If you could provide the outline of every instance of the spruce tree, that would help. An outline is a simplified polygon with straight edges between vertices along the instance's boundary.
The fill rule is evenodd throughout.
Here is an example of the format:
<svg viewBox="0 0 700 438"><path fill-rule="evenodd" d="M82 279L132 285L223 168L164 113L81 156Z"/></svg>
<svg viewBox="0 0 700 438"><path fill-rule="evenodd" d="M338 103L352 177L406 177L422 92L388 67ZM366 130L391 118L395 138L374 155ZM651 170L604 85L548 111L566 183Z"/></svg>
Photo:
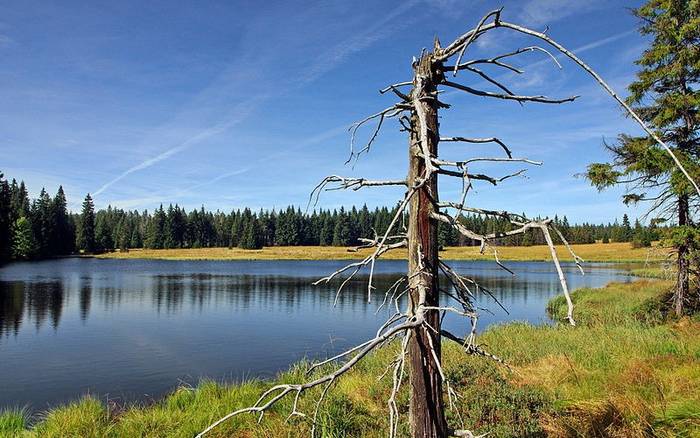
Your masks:
<svg viewBox="0 0 700 438"><path fill-rule="evenodd" d="M651 246L651 236L648 229L642 225L640 221L637 219L634 226L633 230L633 234L632 241L634 247L638 248Z"/></svg>
<svg viewBox="0 0 700 438"><path fill-rule="evenodd" d="M239 244L242 234L244 230L243 228L244 226L240 212L236 210L236 212L232 214L232 219L231 234L229 246L231 247L235 247Z"/></svg>
<svg viewBox="0 0 700 438"><path fill-rule="evenodd" d="M300 241L300 234L299 225L296 219L296 212L294 208L290 206L285 211L281 211L277 217L277 222L275 227L276 231L275 240L277 245L284 246L289 246L298 245Z"/></svg>
<svg viewBox="0 0 700 438"><path fill-rule="evenodd" d="M78 248L88 254L94 253L96 249L95 242L95 213L93 200L88 192L83 202L79 225L78 242Z"/></svg>
<svg viewBox="0 0 700 438"><path fill-rule="evenodd" d="M19 185L16 185L14 179L13 180L11 199L11 207L13 219L15 221L21 217L29 218L30 213L30 202L27 190L24 181L21 181Z"/></svg>
<svg viewBox="0 0 700 438"><path fill-rule="evenodd" d="M260 224L257 218L253 217L247 222L244 231L239 243L239 248L246 249L261 249L263 246L263 242L261 229Z"/></svg>
<svg viewBox="0 0 700 438"><path fill-rule="evenodd" d="M11 191L8 182L4 179L4 175L0 171L0 263L10 258L10 246L12 234L11 225L11 211L10 207L11 195Z"/></svg>
<svg viewBox="0 0 700 438"><path fill-rule="evenodd" d="M40 195L32 204L30 216L34 236L36 242L38 257L48 257L51 253L51 237L54 230L51 211L51 206L52 202L46 190L42 188Z"/></svg>
<svg viewBox="0 0 700 438"><path fill-rule="evenodd" d="M700 49L700 2L693 0L651 0L633 12L641 20L640 33L652 38L650 46L636 62L641 67L636 79L629 87L630 95L628 99L646 123L653 127L661 138L669 145L695 181L700 180ZM586 175L598 189L625 183L629 191L622 197L625 203L649 202L651 213L673 219L678 225L670 240L677 253L677 280L673 295L673 307L677 316L700 307L700 296L696 285L691 292L691 262L699 257L693 254L698 248L698 231L692 217L692 206L699 200L691 185L662 148L650 136L633 136L622 134L616 144L606 145L612 156L611 162L590 164Z"/></svg>
<svg viewBox="0 0 700 438"><path fill-rule="evenodd" d="M622 223L621 240L619 241L624 242L629 242L631 241L633 236L633 232L631 227L629 218L627 214L623 214Z"/></svg>
<svg viewBox="0 0 700 438"><path fill-rule="evenodd" d="M166 215L162 205L154 212L153 217L149 220L145 246L151 249L163 249L164 245L164 234Z"/></svg>
<svg viewBox="0 0 700 438"><path fill-rule="evenodd" d="M101 211L96 215L95 224L95 243L96 251L101 252L110 252L114 250L115 244L110 221L111 217L110 210L106 211Z"/></svg>
<svg viewBox="0 0 700 438"><path fill-rule="evenodd" d="M19 260L26 260L34 257L35 251L35 244L31 225L29 221L26 217L21 217L14 222L12 229L12 258Z"/></svg>
<svg viewBox="0 0 700 438"><path fill-rule="evenodd" d="M116 246L122 251L126 251L130 248L131 238L132 233L130 224L129 219L124 215L120 220L117 226L116 231Z"/></svg>
<svg viewBox="0 0 700 438"><path fill-rule="evenodd" d="M347 215L342 207L341 208L335 224L332 244L335 246L347 246L351 244L351 226Z"/></svg>
<svg viewBox="0 0 700 438"><path fill-rule="evenodd" d="M132 231L130 238L129 247L132 248L141 248L144 246L142 236L140 232L138 227L134 227L133 226Z"/></svg>
<svg viewBox="0 0 700 438"><path fill-rule="evenodd" d="M167 213L165 219L163 230L163 247L166 249L176 248L177 246L176 230L175 217L175 211L171 203L168 208Z"/></svg>
<svg viewBox="0 0 700 438"><path fill-rule="evenodd" d="M51 203L50 210L50 215L51 233L49 237L49 246L51 255L65 255L73 252L75 238L73 226L67 210L67 202L63 188L61 185Z"/></svg>
<svg viewBox="0 0 700 438"><path fill-rule="evenodd" d="M560 232L564 235L564 237L568 240L572 238L572 231L567 217L565 215L564 217L559 228Z"/></svg>
<svg viewBox="0 0 700 438"><path fill-rule="evenodd" d="M333 219L331 215L327 213L324 218L323 221L319 236L319 246L329 246L333 244L333 238L335 225Z"/></svg>

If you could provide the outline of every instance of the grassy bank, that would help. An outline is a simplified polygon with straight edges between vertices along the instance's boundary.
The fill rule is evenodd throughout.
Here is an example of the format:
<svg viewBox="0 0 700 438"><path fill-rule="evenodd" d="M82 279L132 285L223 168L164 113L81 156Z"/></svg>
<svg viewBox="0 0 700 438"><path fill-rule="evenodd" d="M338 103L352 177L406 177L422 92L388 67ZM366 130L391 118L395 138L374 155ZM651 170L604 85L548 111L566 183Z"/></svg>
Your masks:
<svg viewBox="0 0 700 438"><path fill-rule="evenodd" d="M670 284L657 280L644 280L631 284L613 284L601 289L582 289L574 293L578 326L537 326L515 323L490 328L479 339L490 351L509 361L512 371L482 358L466 357L452 344L445 349L445 366L461 398L456 411L450 411L450 422L482 433L490 431L490 437L528 436L583 437L595 436L608 437L700 437L700 319L664 321L658 312L660 299ZM230 411L253 403L270 382L251 381L227 386L205 381L196 389L181 388L162 401L153 405L114 410L91 398L50 411L27 431L22 413L8 413L0 417L0 430L5 436L50 437L191 437L212 421ZM320 430L323 437L383 437L387 428L386 401L390 388L390 379L376 380L384 371L393 354L391 346L368 358L336 384L330 392L320 414ZM257 425L255 416L245 415L231 420L212 433L211 437L287 437L308 436L309 420L298 417L285 422L292 399L284 402ZM291 383L305 380L303 363L278 376L278 381ZM302 399L299 407L302 412L312 412L317 391ZM564 301L556 298L550 304L550 312L556 316L563 316ZM404 393L399 402L401 413L407 413L407 399Z"/></svg>
<svg viewBox="0 0 700 438"><path fill-rule="evenodd" d="M181 249L154 250L140 249L99 255L99 258L185 260L337 260L362 258L371 253L367 250L352 252L343 247L330 247L311 246L307 247L267 247L260 250L249 250L221 248ZM589 244L573 245L575 252L586 261L595 262L657 262L665 259L666 253L663 248L656 247L648 248L633 248L630 243ZM536 261L549 260L551 256L547 246L538 245L526 247L498 247L500 260L521 261ZM449 247L440 253L444 259L455 260L493 260L493 252L479 253L479 247ZM405 250L395 250L382 257L388 259L404 259L406 255ZM565 247L558 245L557 250L561 260L573 260Z"/></svg>

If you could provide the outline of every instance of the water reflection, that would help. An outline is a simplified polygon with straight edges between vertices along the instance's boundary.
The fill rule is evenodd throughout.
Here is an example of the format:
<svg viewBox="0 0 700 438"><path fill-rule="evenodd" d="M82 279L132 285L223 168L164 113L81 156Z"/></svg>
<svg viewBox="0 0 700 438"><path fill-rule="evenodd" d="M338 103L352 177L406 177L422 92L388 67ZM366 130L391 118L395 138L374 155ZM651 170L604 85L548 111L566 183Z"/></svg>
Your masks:
<svg viewBox="0 0 700 438"><path fill-rule="evenodd" d="M180 262L126 260L64 259L42 262L13 264L0 269L0 389L0 407L29 405L36 408L77 398L83 393L102 394L118 400L140 400L162 394L182 380L193 383L203 375L218 379L236 379L246 376L269 376L305 356L317 357L331 354L370 337L392 310L387 307L378 312L383 292L407 269L405 262L391 261L378 264L374 283L378 291L368 304L365 277L349 282L333 308L337 284L312 286L310 282L342 266L342 261L286 262ZM471 275L509 310L510 316L501 310L489 295L478 296L476 305L492 310L480 319L481 329L490 324L515 319L536 322L547 321L544 309L547 301L558 292L559 284L552 266L544 263L514 263L509 266L517 273L515 277L487 262L454 262L455 269ZM610 281L630 281L630 276L609 267L593 265L585 277L575 276L573 266L566 267L571 287L601 286ZM469 323L449 315L444 322L453 333L465 333Z"/></svg>
<svg viewBox="0 0 700 438"><path fill-rule="evenodd" d="M145 306L157 315L173 317L183 312L202 312L212 306L224 306L232 312L245 312L255 307L256 311L270 311L290 313L302 306L327 307L335 300L336 285L311 286L311 279L277 275L225 274L193 273L195 274L138 275L128 278L120 278L122 273L110 278L97 273L94 277L80 276L75 282L70 278L55 280L0 281L0 338L18 334L22 324L31 324L38 332L46 325L57 331L65 307L71 299L77 299L80 320L84 322L89 318L92 306L96 304L101 310L109 313L117 311L124 305ZM493 276L475 275L476 281L487 290L514 316L523 315L521 306L531 304L532 298L538 306L541 300L552 296L559 288L558 279L548 275L537 278L532 275L510 276ZM366 277L360 276L347 284L338 300L338 310L366 313L376 309L383 299L381 291L385 291L399 278L397 274L380 274L375 276L374 283L378 292L374 294L374 303L367 303ZM478 297L478 304L496 312L501 308L487 293ZM523 319L535 322L545 314L539 308L535 320L527 315ZM443 300L451 300L445 295Z"/></svg>
<svg viewBox="0 0 700 438"><path fill-rule="evenodd" d="M38 332L49 320L49 324L54 330L58 328L64 306L64 284L59 281L42 281L33 283L13 282L8 284L0 282L0 336L12 333L17 335L24 320L33 325Z"/></svg>

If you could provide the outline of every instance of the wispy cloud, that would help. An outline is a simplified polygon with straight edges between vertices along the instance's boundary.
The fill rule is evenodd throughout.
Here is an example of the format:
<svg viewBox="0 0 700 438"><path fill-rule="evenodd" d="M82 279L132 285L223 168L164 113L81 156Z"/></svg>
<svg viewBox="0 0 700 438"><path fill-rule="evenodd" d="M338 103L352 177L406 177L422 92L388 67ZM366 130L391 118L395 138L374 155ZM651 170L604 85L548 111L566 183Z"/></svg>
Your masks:
<svg viewBox="0 0 700 438"><path fill-rule="evenodd" d="M174 155L202 142L227 130L239 123L252 111L256 104L262 99L258 97L239 105L231 117L196 133L179 144L128 169L103 185L94 192L94 196L98 196L115 184L133 173L146 169L157 164L162 161L166 160Z"/></svg>
<svg viewBox="0 0 700 438"><path fill-rule="evenodd" d="M340 125L324 131L316 135L307 138L290 141L288 145L280 145L278 151L266 155L260 156L249 166L225 172L213 178L191 185L173 190L148 194L144 196L118 200L111 203L115 207L127 209L141 207L141 206L169 202L173 199L181 198L195 194L194 191L203 187L211 185L229 178L249 172L259 164L266 164L278 160L286 155L293 154L298 150L322 143L339 135L347 132L347 125ZM224 195L223 199L228 199Z"/></svg>
<svg viewBox="0 0 700 438"><path fill-rule="evenodd" d="M519 21L530 26L538 26L550 24L567 17L585 12L591 11L605 6L605 2L601 0L530 0L522 3L518 17Z"/></svg>
<svg viewBox="0 0 700 438"><path fill-rule="evenodd" d="M318 78L346 60L349 56L366 48L394 32L400 27L407 24L405 20L401 23L391 26L391 22L411 9L418 1L412 0L402 4L362 31L333 46L317 57L317 61L311 64L283 86L274 96L279 97L281 93L288 93L318 79ZM201 130L177 145L168 149L129 168L101 186L94 192L94 196L101 195L116 183L133 174L151 167L211 138L224 132L239 123L264 102L273 97L270 93L264 93L238 106L232 117ZM210 184L235 174L228 175L224 174L202 185ZM200 104L205 106L208 104L205 99Z"/></svg>
<svg viewBox="0 0 700 438"><path fill-rule="evenodd" d="M242 174L247 172L251 170L251 167L245 167L243 168L224 173L212 179L196 184L189 189L194 190L205 186L210 185L228 178Z"/></svg>
<svg viewBox="0 0 700 438"><path fill-rule="evenodd" d="M578 47L573 50L575 53L579 54L599 47L621 39L630 35L638 33L635 29L621 32L605 38L600 39L584 45Z"/></svg>
<svg viewBox="0 0 700 438"><path fill-rule="evenodd" d="M407 21L390 26L388 24L414 7L418 3L418 0L412 0L404 2L399 6L360 32L329 50L320 57L305 74L303 78L303 83L310 82L332 69L341 63L352 54L360 51L372 45L378 41L390 35L400 28L409 24Z"/></svg>
<svg viewBox="0 0 700 438"><path fill-rule="evenodd" d="M2 34L0 34L0 48L5 47L7 47L12 45L16 42L13 39L6 35Z"/></svg>
<svg viewBox="0 0 700 438"><path fill-rule="evenodd" d="M636 33L636 30L628 30L613 35L590 42L572 49L570 50L578 55L611 43ZM552 62L550 58L545 56L543 59L526 65L524 69L535 67ZM560 60L566 59L565 55L560 53L554 52L555 57Z"/></svg>

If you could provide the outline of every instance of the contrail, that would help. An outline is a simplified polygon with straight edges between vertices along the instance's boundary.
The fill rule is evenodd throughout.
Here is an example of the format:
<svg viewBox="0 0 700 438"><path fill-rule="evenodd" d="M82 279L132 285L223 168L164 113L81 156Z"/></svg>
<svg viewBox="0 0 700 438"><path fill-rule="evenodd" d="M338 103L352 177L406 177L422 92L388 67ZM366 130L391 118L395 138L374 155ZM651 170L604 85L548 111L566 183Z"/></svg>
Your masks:
<svg viewBox="0 0 700 438"><path fill-rule="evenodd" d="M238 113L230 119L205 129L190 137L178 145L140 163L128 169L102 186L95 192L93 196L98 196L114 184L128 176L136 172L150 167L162 161L211 137L219 134L227 130L244 119L254 107L253 102L248 101L245 105L239 105L246 109ZM259 101L263 99L257 98L251 101Z"/></svg>
<svg viewBox="0 0 700 438"><path fill-rule="evenodd" d="M239 175L247 172L252 169L249 166L244 168L238 169L233 171L227 172L207 181L199 183L189 187L189 190L193 190L204 186L209 185L229 177Z"/></svg>
<svg viewBox="0 0 700 438"><path fill-rule="evenodd" d="M401 5L360 35L349 38L343 43L338 45L322 60L311 66L303 73L299 75L296 83L289 84L290 89L297 88L315 80L320 76L342 62L351 54L369 46L390 33L384 28L387 23L404 13L416 4L416 0L412 0ZM213 136L221 133L238 123L250 113L256 105L272 97L268 94L255 98L243 105L238 106L246 109L229 120L205 129L176 146L142 162L128 169L103 185L94 192L93 196L98 196L115 184L131 174L148 168Z"/></svg>

